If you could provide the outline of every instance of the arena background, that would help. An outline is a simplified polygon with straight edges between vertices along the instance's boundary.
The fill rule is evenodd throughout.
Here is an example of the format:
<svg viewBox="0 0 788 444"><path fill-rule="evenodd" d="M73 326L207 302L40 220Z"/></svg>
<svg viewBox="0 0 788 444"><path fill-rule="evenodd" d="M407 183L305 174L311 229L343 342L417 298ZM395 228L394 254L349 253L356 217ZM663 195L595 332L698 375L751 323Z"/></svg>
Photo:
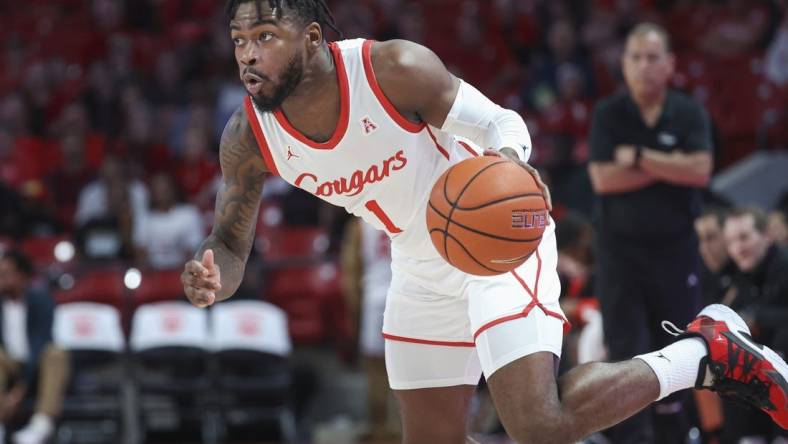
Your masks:
<svg viewBox="0 0 788 444"><path fill-rule="evenodd" d="M365 380L360 368L356 334L357 311L343 294L340 253L347 215L273 179L264 192L253 255L237 299L270 302L283 310L289 324L270 356L225 356L210 346L220 321L202 319L182 344L135 334L139 309L162 301L183 301L179 278L183 261L209 228L219 172L217 158L218 140L225 123L246 94L238 78L222 3L218 0L0 0L0 249L19 249L34 259L37 285L48 287L59 305L91 301L116 308L117 320L106 328L85 314L82 334L117 332L119 342L103 354L77 350L71 355L74 373L55 442L278 442L289 436L300 442L350 442L365 418ZM329 3L345 38L410 39L434 49L453 73L475 85L495 101L524 115L535 145L531 159L552 185L556 220L569 213L590 217L593 195L586 171L590 115L596 100L621 88L620 59L624 37L634 24L645 21L660 23L669 31L678 63L673 85L703 103L712 118L714 137L715 178L706 193L709 203L757 204L767 211L784 204L788 181L788 22L785 1L747 0L600 0L592 1L544 0L334 0ZM147 209L143 203L171 194L181 210L166 245L138 241ZM506 442L483 395L479 396L472 429L479 442ZM120 183L123 192L102 203L91 197L91 184ZM231 377L221 370L235 359L250 364ZM181 313L172 307L170 331L180 329ZM146 341L168 347L166 354L145 348ZM256 333L260 320L253 316L243 321Z"/></svg>

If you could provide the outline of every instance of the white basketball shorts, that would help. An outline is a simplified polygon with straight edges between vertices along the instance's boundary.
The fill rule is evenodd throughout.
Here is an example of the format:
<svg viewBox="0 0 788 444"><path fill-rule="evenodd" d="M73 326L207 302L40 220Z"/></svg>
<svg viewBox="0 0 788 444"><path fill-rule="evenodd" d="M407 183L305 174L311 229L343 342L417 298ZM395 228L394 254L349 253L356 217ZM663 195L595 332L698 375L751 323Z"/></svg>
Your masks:
<svg viewBox="0 0 788 444"><path fill-rule="evenodd" d="M492 277L483 277L466 274L449 265L439 256L425 260L411 258L392 248L392 279L385 310L383 329L386 362L390 385L394 390L401 390L477 384L482 373L489 378L496 370L517 359L541 351L548 351L560 358L564 328L569 326L558 303L560 284L556 270L557 253L552 220L536 252L522 265L512 272Z"/></svg>

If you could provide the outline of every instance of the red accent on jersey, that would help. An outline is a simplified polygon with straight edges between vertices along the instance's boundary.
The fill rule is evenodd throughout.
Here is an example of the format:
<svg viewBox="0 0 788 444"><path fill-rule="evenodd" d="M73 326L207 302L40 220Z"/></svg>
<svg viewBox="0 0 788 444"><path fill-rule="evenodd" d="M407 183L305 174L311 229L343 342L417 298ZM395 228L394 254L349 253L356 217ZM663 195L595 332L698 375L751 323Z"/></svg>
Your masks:
<svg viewBox="0 0 788 444"><path fill-rule="evenodd" d="M508 321L527 317L534 307L538 307L543 311L545 315L559 319L563 322L563 328L565 335L572 326L567 319L559 313L547 309L537 300L538 292L538 288L541 272L542 261L538 251L535 252L537 259L537 269L535 283L533 292L522 278L518 275L516 271L510 271L531 298L531 302L520 312L490 321L479 328L474 334L474 341L482 333L492 327Z"/></svg>
<svg viewBox="0 0 788 444"><path fill-rule="evenodd" d="M308 178L318 184L316 190L312 193L318 196L325 197L331 196L335 194L340 195L355 196L361 193L366 185L380 182L391 175L392 171L397 171L402 169L406 166L408 162L403 150L399 150L395 155L383 161L381 165L372 165L365 171L357 170L349 177L342 177L325 181L321 181L315 174L307 172L300 174L294 182L296 186L300 187L304 180Z"/></svg>
<svg viewBox="0 0 788 444"><path fill-rule="evenodd" d="M333 134L329 140L325 142L316 142L303 135L300 131L293 127L280 108L275 110L273 114L283 129L293 137L311 148L329 150L333 149L340 142L344 136L348 127L349 121L349 111L350 103L348 79L340 49L336 43L330 43L329 46L335 64L340 93L340 113L338 121Z"/></svg>
<svg viewBox="0 0 788 444"><path fill-rule="evenodd" d="M415 123L410 121L401 114L393 105L385 95L379 85L374 72L371 59L371 48L374 41L366 40L362 47L362 54L364 69L367 80L377 99L389 115L400 127L409 132L413 133L417 133L427 126L423 123Z"/></svg>
<svg viewBox="0 0 788 444"><path fill-rule="evenodd" d="M475 347L475 342L449 341L437 341L414 338L405 337L392 335L386 333L382 333L384 338L390 340L413 343L429 345L445 346L456 347Z"/></svg>
<svg viewBox="0 0 788 444"><path fill-rule="evenodd" d="M447 150L441 146L438 142L436 138L428 126L426 128L437 150L448 160L450 159L450 156Z"/></svg>
<svg viewBox="0 0 788 444"><path fill-rule="evenodd" d="M479 155L477 152L472 149L469 145L462 141L458 140L456 141L473 156L476 157L480 156Z"/></svg>
<svg viewBox="0 0 788 444"><path fill-rule="evenodd" d="M279 176L279 174L272 156L264 134L257 117L251 97L245 96L244 103L247 117L258 144L258 147L263 157L265 163L268 168L270 173Z"/></svg>

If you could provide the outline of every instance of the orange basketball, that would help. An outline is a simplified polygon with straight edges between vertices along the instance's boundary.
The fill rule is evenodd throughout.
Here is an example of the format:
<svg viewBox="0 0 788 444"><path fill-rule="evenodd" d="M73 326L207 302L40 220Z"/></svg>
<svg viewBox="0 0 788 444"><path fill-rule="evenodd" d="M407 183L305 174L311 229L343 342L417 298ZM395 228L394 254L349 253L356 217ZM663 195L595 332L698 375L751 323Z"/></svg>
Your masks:
<svg viewBox="0 0 788 444"><path fill-rule="evenodd" d="M427 210L427 226L434 246L445 260L462 271L476 275L495 275L511 271L526 261L537 248L548 221L548 215L544 198L534 179L528 171L513 161L501 157L483 156L465 160L449 168L437 181L432 189Z"/></svg>

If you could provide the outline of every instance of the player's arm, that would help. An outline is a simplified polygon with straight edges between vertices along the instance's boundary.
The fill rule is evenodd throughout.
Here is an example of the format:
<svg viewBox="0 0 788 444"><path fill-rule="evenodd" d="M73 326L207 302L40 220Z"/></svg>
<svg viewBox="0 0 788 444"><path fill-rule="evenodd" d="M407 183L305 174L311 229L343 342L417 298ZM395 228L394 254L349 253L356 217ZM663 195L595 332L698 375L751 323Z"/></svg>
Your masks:
<svg viewBox="0 0 788 444"><path fill-rule="evenodd" d="M195 259L186 264L182 279L186 294L195 305L204 306L229 298L237 289L242 281L245 265L252 247L261 194L264 180L268 173L243 109L239 108L230 119L223 132L220 144L220 161L222 173L222 183L217 194L214 225L211 233L203 242L195 255Z"/></svg>
<svg viewBox="0 0 788 444"><path fill-rule="evenodd" d="M373 69L383 92L401 114L416 122L423 122L447 132L470 139L483 148L502 153L518 161L534 175L550 207L549 193L535 170L525 163L530 156L531 142L527 128L521 116L515 112L501 107L493 102L472 86L452 75L436 54L424 46L404 40L393 40L374 44L371 51Z"/></svg>

